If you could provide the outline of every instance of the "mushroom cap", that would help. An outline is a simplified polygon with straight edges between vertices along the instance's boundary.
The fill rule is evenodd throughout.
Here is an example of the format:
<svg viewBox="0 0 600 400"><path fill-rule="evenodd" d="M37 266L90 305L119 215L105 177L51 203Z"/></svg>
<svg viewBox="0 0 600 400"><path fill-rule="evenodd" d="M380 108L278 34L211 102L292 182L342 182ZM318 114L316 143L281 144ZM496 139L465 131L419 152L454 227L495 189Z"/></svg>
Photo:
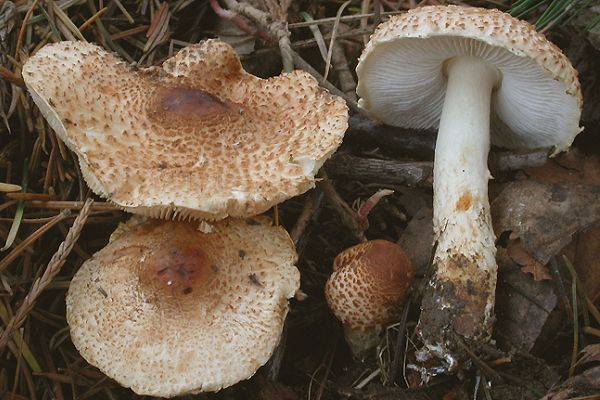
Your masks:
<svg viewBox="0 0 600 400"><path fill-rule="evenodd" d="M92 190L129 212L155 217L219 219L229 216L243 217L262 213L274 205L314 187L314 176L324 162L340 144L347 126L348 111L344 101L319 88L317 81L305 72L297 71L268 79L260 79L244 71L232 46L217 40L208 40L183 49L158 67L136 70L98 46L83 42L69 41L46 45L27 61L23 68L23 77L34 101L58 136L77 154L83 175Z"/></svg>
<svg viewBox="0 0 600 400"><path fill-rule="evenodd" d="M501 75L501 84L492 94L491 115L492 144L504 147L524 149L546 147L556 147L557 152L567 149L580 131L579 122L582 104L582 96L577 72L560 49L550 42L531 25L498 10L449 5L420 7L392 18L378 27L361 55L357 69L359 80L357 92L361 98L359 104L372 118L391 125L418 129L437 128L444 101L446 86L443 67L446 61L457 56L476 56L498 69Z"/></svg>
<svg viewBox="0 0 600 400"><path fill-rule="evenodd" d="M400 312L408 290L414 278L414 269L410 261L400 246L394 243L384 240L371 240L345 250L334 259L333 272L326 284L325 291L326 299L333 313L342 323L346 327L356 330L366 331L388 324Z"/></svg>
<svg viewBox="0 0 600 400"><path fill-rule="evenodd" d="M227 219L214 224L210 233L199 232L197 223L153 220L144 222L135 217L114 232L108 245L85 262L73 278L67 296L67 318L73 343L87 361L124 386L129 387L139 394L167 397L205 391L216 391L250 377L267 362L279 341L288 307L288 301L299 287L299 272L293 264L298 260L293 244L284 228L272 226L268 217L257 217L246 220Z"/></svg>

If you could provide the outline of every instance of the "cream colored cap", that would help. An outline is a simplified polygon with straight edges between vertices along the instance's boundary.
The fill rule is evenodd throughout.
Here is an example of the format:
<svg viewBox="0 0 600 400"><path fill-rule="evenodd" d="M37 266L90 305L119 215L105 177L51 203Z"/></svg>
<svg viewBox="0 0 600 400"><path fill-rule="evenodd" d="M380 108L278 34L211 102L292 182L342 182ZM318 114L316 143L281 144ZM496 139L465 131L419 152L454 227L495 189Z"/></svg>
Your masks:
<svg viewBox="0 0 600 400"><path fill-rule="evenodd" d="M156 217L220 219L229 216L243 217L262 213L274 205L314 187L315 173L340 144L347 126L348 111L344 101L322 90L309 74L298 71L264 80L245 72L231 46L216 40L208 40L183 49L160 67L136 70L96 45L83 42L62 42L45 46L27 61L23 68L23 77L34 101L57 134L78 156L83 175L92 190L130 212Z"/></svg>
<svg viewBox="0 0 600 400"><path fill-rule="evenodd" d="M529 24L497 10L449 5L420 7L392 18L378 27L361 55L357 69L359 80L357 91L360 97L359 106L366 110L373 118L391 125L422 129L437 128L443 105L446 87L444 63L455 56L476 56L498 69L501 74L501 85L492 93L492 144L509 148L556 147L558 152L567 149L581 129L579 125L582 103L582 96L577 72L562 52Z"/></svg>
<svg viewBox="0 0 600 400"><path fill-rule="evenodd" d="M342 322L345 327L362 331L367 331L377 327L382 327L389 323L400 312L408 290L414 277L414 269L407 256L399 245L385 240L371 240L342 251L335 259L333 267L334 271L326 283L325 293L327 302L335 316Z"/></svg>
<svg viewBox="0 0 600 400"><path fill-rule="evenodd" d="M210 227L203 222L204 233L198 230L198 223L151 220L146 223L135 217L114 232L108 245L83 264L72 280L67 297L67 318L73 343L84 358L114 380L140 394L166 397L206 391L216 391L250 377L267 362L279 341L288 308L288 301L299 288L300 278L295 264L297 257L292 241L283 228L273 226L267 217L257 217L245 220L228 219L216 223Z"/></svg>

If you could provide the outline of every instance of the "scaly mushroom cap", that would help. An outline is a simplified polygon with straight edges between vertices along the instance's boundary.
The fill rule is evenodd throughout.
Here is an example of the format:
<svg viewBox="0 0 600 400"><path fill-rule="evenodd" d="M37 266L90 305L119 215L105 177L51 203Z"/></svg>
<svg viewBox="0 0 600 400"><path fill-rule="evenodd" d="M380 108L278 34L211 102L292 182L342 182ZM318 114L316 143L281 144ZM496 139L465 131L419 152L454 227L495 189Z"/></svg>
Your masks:
<svg viewBox="0 0 600 400"><path fill-rule="evenodd" d="M152 220L144 222L135 217L112 234L110 243L82 265L72 280L67 297L67 317L73 343L87 361L124 386L132 388L138 394L168 397L189 393L220 390L250 377L267 362L279 341L288 307L288 301L299 288L299 272L294 265L297 259L293 244L284 228L272 226L268 217L257 217L246 220L227 219L214 224L210 233L200 232L196 223Z"/></svg>
<svg viewBox="0 0 600 400"><path fill-rule="evenodd" d="M210 219L256 215L289 198L302 193L314 186L314 174L340 144L347 126L347 107L343 101L319 88L317 82L306 73L298 71L264 80L246 73L233 49L228 44L215 40L209 40L183 49L160 67L135 70L98 46L82 42L62 42L45 46L27 61L23 68L23 77L36 104L59 137L78 155L83 175L92 190L130 212L156 217L190 217Z"/></svg>
<svg viewBox="0 0 600 400"><path fill-rule="evenodd" d="M454 6L428 6L411 10L407 13L392 18L379 26L361 55L357 69L359 80L357 91L361 98L359 105L374 118L391 125L422 129L437 128L444 101L446 86L444 63L456 56L472 56L479 57L500 72L501 83L492 95L492 144L510 148L556 147L558 152L567 149L580 131L579 125L582 103L582 96L577 72L562 52L529 24L497 10Z"/></svg>
<svg viewBox="0 0 600 400"><path fill-rule="evenodd" d="M339 254L334 261L333 272L326 284L325 293L327 302L334 314L342 323L346 327L357 330L365 331L388 324L400 311L414 276L413 266L401 247L394 243L383 240L372 240L347 249Z"/></svg>

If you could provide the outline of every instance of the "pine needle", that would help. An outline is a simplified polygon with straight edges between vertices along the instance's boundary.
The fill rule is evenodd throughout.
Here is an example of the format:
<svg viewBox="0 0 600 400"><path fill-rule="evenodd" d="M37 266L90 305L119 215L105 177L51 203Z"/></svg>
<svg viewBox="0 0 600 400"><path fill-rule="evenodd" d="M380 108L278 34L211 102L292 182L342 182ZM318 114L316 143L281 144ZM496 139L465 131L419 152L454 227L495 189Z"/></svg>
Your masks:
<svg viewBox="0 0 600 400"><path fill-rule="evenodd" d="M13 317L6 326L0 337L0 350L6 345L13 332L17 329L24 323L27 316L35 304L36 301L39 296L59 272L79 237L89 215L93 200L88 199L70 229L64 240L59 247L56 253L53 255L41 277L36 280L31 287L29 292Z"/></svg>
<svg viewBox="0 0 600 400"><path fill-rule="evenodd" d="M531 20L535 15L539 15L534 23L536 29L543 33L545 33L554 28L562 26L578 15L586 9L592 6L594 0L517 0L509 10L510 14L517 18Z"/></svg>

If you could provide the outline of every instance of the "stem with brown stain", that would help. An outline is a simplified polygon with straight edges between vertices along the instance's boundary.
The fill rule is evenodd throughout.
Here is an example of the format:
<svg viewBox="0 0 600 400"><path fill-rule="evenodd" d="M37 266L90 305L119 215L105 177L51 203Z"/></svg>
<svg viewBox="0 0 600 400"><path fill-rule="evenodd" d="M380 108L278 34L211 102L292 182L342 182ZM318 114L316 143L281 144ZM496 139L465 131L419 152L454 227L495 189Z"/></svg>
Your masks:
<svg viewBox="0 0 600 400"><path fill-rule="evenodd" d="M499 78L497 70L475 57L457 57L447 64L448 82L435 151L434 172L434 232L437 245L433 260L433 275L425 291L418 331L425 345L420 357L427 359L433 356L441 360L441 370L450 371L467 363L469 356L457 342L456 336L473 350L490 339L492 329L497 267L495 259L495 236L492 228L488 195L488 180L491 176L487 167L487 162L490 145L490 105L492 91Z"/></svg>

